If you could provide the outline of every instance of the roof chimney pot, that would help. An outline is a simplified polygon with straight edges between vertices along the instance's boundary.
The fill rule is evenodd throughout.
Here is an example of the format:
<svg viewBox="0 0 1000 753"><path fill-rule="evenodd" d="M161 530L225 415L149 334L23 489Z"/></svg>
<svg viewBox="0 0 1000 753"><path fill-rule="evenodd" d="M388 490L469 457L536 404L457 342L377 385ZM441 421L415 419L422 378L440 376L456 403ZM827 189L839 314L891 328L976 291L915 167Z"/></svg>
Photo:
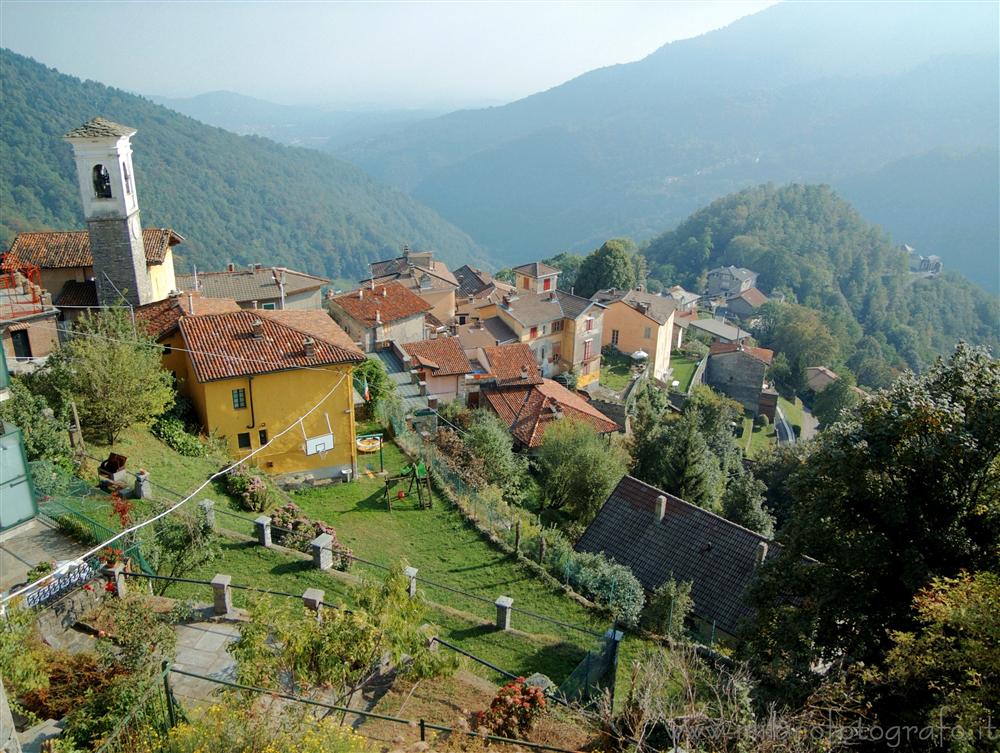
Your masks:
<svg viewBox="0 0 1000 753"><path fill-rule="evenodd" d="M765 541L760 541L755 554L755 567L758 567L763 564L767 556L768 550L768 543Z"/></svg>
<svg viewBox="0 0 1000 753"><path fill-rule="evenodd" d="M656 518L657 522L661 522L665 519L667 499L664 495L659 495L656 500Z"/></svg>
<svg viewBox="0 0 1000 753"><path fill-rule="evenodd" d="M264 339L263 323L260 318L255 318L252 323L252 329L253 339L260 341Z"/></svg>
<svg viewBox="0 0 1000 753"><path fill-rule="evenodd" d="M305 357L310 358L315 357L315 340L311 337L306 336L303 340L303 345L304 353Z"/></svg>

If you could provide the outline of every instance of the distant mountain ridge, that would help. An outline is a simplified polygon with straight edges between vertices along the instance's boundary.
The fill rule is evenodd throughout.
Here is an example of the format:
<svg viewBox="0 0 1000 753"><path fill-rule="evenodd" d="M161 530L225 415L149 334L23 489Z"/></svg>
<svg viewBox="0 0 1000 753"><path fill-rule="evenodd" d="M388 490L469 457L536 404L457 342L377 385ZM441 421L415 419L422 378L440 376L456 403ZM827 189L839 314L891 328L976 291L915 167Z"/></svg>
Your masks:
<svg viewBox="0 0 1000 753"><path fill-rule="evenodd" d="M884 165L941 148L962 156L996 146L999 124L996 104L998 87L997 8L993 4L887 3L881 4L793 3L778 5L707 35L669 44L639 62L595 70L552 89L497 108L456 112L336 152L422 200L504 259L515 262L568 249L585 250L612 236L649 237L715 198L748 185L790 181L856 185ZM928 248L932 237L914 238L907 227L893 228L908 241L957 264L973 279L988 279L992 271L987 249ZM939 225L957 230L969 217L939 216ZM983 188L996 197L1000 179ZM989 228L990 216L977 215L977 221ZM935 173L923 176L933 188ZM987 168L1000 176L995 162Z"/></svg>
<svg viewBox="0 0 1000 753"><path fill-rule="evenodd" d="M221 268L226 262L278 264L333 277L361 277L370 261L395 255L405 242L418 249L434 249L443 260L456 266L469 261L490 267L490 261L471 238L407 195L379 183L355 167L316 151L288 147L257 137L242 137L198 122L132 94L65 75L6 49L0 51L0 81L4 95L0 121L0 244L6 247L17 231L84 227L70 147L61 139L63 133L97 115L137 128L133 143L137 187L144 225L170 226L188 239L178 250L180 269L195 263L202 269Z"/></svg>

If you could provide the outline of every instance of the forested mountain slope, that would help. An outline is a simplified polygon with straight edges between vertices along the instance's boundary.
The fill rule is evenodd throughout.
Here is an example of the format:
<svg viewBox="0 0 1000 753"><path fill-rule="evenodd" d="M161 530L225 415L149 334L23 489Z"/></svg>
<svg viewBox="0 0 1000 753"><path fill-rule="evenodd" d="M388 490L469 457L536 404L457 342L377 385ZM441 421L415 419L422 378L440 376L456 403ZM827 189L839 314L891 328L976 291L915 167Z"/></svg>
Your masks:
<svg viewBox="0 0 1000 753"><path fill-rule="evenodd" d="M694 213L678 227L653 239L643 249L653 278L677 282L700 291L707 270L720 265L744 266L759 272L758 287L767 292L780 289L790 294L788 299L818 311L832 337L834 350L823 357L829 362L847 362L861 350L878 351L889 365L922 369L937 355L950 352L959 339L988 346L1000 354L1000 304L996 298L952 271L928 278L908 273L908 256L827 186L765 185L731 194ZM861 372L856 359L851 368Z"/></svg>
<svg viewBox="0 0 1000 753"><path fill-rule="evenodd" d="M355 277L364 273L368 261L395 255L403 243L437 251L444 260L458 266L469 261L490 264L468 236L410 197L380 183L352 166L316 151L282 146L258 137L243 137L203 124L126 92L61 74L29 59L3 49L0 53L0 82L3 94L0 124L0 242L6 247L17 231L80 228L83 222L70 146L60 139L64 133L97 115L137 128L133 143L137 184L144 225L170 226L188 239L179 249L182 268L196 262L201 269L219 268L227 262L279 264L333 277Z"/></svg>
<svg viewBox="0 0 1000 753"><path fill-rule="evenodd" d="M717 197L764 181L845 184L895 161L942 147L962 156L997 144L997 8L994 4L884 3L783 3L701 37L671 43L641 61L593 71L557 87L502 107L458 112L360 143L339 153L377 176L406 189L510 263L565 250L587 250L614 236L649 237ZM945 184L929 163L923 177L929 197L936 199L936 221L956 245L964 240L961 229L970 219L968 207L951 213ZM980 278L982 266L966 266L966 259L983 260L982 248L921 248ZM996 160L980 166L995 177L986 197L998 203ZM985 227L995 220L995 210L970 220ZM894 202L898 185L886 189L884 200ZM910 224L893 228L906 239ZM879 216L883 207L874 201L869 209Z"/></svg>

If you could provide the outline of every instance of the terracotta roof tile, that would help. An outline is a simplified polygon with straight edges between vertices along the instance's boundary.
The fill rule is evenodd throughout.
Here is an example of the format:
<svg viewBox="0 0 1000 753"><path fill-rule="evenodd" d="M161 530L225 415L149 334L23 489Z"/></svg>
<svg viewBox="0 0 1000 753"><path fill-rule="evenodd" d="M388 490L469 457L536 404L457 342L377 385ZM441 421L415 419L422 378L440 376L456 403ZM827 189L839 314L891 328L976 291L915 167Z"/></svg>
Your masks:
<svg viewBox="0 0 1000 753"><path fill-rule="evenodd" d="M241 309L233 299L220 299L203 297L198 293L191 293L171 297L135 308L135 320L144 325L149 335L158 340L177 330L179 320L182 316L219 314L237 311Z"/></svg>
<svg viewBox="0 0 1000 753"><path fill-rule="evenodd" d="M603 552L617 562L630 568L647 591L653 591L669 578L679 581L692 581L693 613L730 634L735 633L741 621L753 613L745 595L754 576L756 559L761 550L767 559L780 555L780 547L765 537L626 475L612 492L577 544L576 550L594 553ZM666 499L664 518L659 519L657 497Z"/></svg>
<svg viewBox="0 0 1000 753"><path fill-rule="evenodd" d="M365 356L354 347L348 348L317 337L306 331L288 326L269 317L259 317L260 312L242 310L224 314L181 317L179 327L190 356L198 381L203 382L305 367L321 367L325 365L343 363L361 363ZM315 351L313 356L306 356L303 342L306 337L314 337ZM257 340L253 333L253 323L260 318L263 337ZM318 317L330 318L324 311L317 310L306 312Z"/></svg>
<svg viewBox="0 0 1000 753"><path fill-rule="evenodd" d="M449 337L439 337L439 338L403 344L402 348L412 357L417 364L433 370L439 376L470 373L473 369L457 338Z"/></svg>
<svg viewBox="0 0 1000 753"><path fill-rule="evenodd" d="M540 384L542 380L534 355L528 345L524 343L515 343L499 346L484 347L483 351L488 361L490 373L495 377L499 386L515 384L520 385ZM526 369L527 378L522 378L522 369Z"/></svg>
<svg viewBox="0 0 1000 753"><path fill-rule="evenodd" d="M755 359L767 364L771 363L775 353L769 349L756 347L746 346L741 343L729 343L715 342L710 346L709 353L710 356L719 355L737 352L742 352Z"/></svg>
<svg viewBox="0 0 1000 753"><path fill-rule="evenodd" d="M262 309L256 311L257 314L306 333L317 339L321 339L338 346L362 354L357 346L348 334L338 326L329 314L322 310L268 310Z"/></svg>
<svg viewBox="0 0 1000 753"><path fill-rule="evenodd" d="M423 314L433 308L426 301L399 283L391 282L383 285L376 285L374 290L363 288L331 299L332 303L338 306L354 319L372 327L376 322L376 313L383 324Z"/></svg>
<svg viewBox="0 0 1000 753"><path fill-rule="evenodd" d="M619 430L619 425L589 404L586 400L554 381L543 378L542 383L525 387L511 387L484 390L482 394L493 409L509 427L513 436L528 448L535 448L542 444L544 432L551 423L563 417L573 417L590 424L598 433L609 433Z"/></svg>
<svg viewBox="0 0 1000 753"><path fill-rule="evenodd" d="M763 305L769 301L768 297L755 287L751 287L735 296L731 297L730 300L741 299L753 308L756 308Z"/></svg>
<svg viewBox="0 0 1000 753"><path fill-rule="evenodd" d="M3 261L4 267L29 264L45 269L92 267L93 261L88 230L78 231L30 232L17 234ZM147 265L163 264L168 249L184 241L183 237L168 228L143 228L143 241Z"/></svg>

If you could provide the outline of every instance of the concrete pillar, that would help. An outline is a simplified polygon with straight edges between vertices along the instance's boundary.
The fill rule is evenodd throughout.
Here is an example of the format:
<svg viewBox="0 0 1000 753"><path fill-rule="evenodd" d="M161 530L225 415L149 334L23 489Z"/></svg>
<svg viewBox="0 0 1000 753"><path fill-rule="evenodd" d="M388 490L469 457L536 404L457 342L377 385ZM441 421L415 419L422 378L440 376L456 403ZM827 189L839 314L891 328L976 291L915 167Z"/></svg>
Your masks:
<svg viewBox="0 0 1000 753"><path fill-rule="evenodd" d="M322 589L310 588L303 593L303 602L305 607L319 615L325 593Z"/></svg>
<svg viewBox="0 0 1000 753"><path fill-rule="evenodd" d="M127 593L127 587L124 563L117 563L111 568L111 572L116 591L116 595L120 598L124 598Z"/></svg>
<svg viewBox="0 0 1000 753"><path fill-rule="evenodd" d="M232 611L232 605L231 576L223 574L216 574L213 578L211 582L214 600L213 606L215 615L225 615Z"/></svg>
<svg viewBox="0 0 1000 753"><path fill-rule="evenodd" d="M502 596L495 600L496 610L496 628L506 631L510 629L511 614L513 601L512 597Z"/></svg>
<svg viewBox="0 0 1000 753"><path fill-rule="evenodd" d="M256 534L259 546L270 547L272 543L271 528L271 518L265 515L263 515L254 520Z"/></svg>
<svg viewBox="0 0 1000 753"><path fill-rule="evenodd" d="M613 641L619 643L623 638L623 632L610 627L605 633L603 637L607 641Z"/></svg>
<svg viewBox="0 0 1000 753"><path fill-rule="evenodd" d="M332 566L333 554L331 546L333 537L329 534L321 534L314 539L310 544L312 552L314 567L323 570L329 570Z"/></svg>
<svg viewBox="0 0 1000 753"><path fill-rule="evenodd" d="M141 470L135 475L133 497L137 499L149 499L152 495L152 490L148 472Z"/></svg>
<svg viewBox="0 0 1000 753"><path fill-rule="evenodd" d="M214 500L206 499L199 502L198 505L202 513L205 526L210 530L215 530L215 521Z"/></svg>
<svg viewBox="0 0 1000 753"><path fill-rule="evenodd" d="M409 579L408 588L408 594L411 599L416 597L418 569L413 567L409 567L404 568L404 575Z"/></svg>

